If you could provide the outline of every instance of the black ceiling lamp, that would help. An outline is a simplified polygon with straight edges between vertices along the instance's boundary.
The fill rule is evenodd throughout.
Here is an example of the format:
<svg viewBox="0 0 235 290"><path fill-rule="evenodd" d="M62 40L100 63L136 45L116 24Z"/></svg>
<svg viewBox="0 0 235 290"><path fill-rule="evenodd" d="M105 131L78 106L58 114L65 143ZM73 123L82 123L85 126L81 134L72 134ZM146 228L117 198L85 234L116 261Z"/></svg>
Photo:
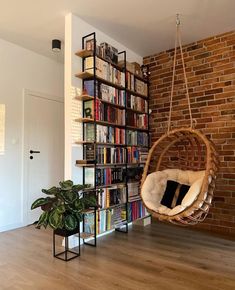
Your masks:
<svg viewBox="0 0 235 290"><path fill-rule="evenodd" d="M55 52L60 52L61 50L61 41L57 39L53 39L52 42L52 51Z"/></svg>

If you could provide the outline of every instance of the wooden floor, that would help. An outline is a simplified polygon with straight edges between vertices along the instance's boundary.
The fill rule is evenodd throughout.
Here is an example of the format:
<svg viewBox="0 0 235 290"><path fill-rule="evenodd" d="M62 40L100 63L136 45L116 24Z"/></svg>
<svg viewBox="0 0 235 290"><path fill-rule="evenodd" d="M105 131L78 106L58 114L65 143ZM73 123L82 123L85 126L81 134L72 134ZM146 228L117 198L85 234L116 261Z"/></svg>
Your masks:
<svg viewBox="0 0 235 290"><path fill-rule="evenodd" d="M196 289L205 290L221 290L226 289L235 290L235 242L187 229L159 223L155 223L144 228L136 226L131 229L128 235L117 232L99 239L99 244L97 248L82 246L81 257L67 263L52 257L51 248L52 240L51 231L37 230L32 226L0 234L0 289L21 289L25 290L30 289L69 289L84 290L99 289L103 290L124 289L146 290L150 289L163 290L192 290Z"/></svg>

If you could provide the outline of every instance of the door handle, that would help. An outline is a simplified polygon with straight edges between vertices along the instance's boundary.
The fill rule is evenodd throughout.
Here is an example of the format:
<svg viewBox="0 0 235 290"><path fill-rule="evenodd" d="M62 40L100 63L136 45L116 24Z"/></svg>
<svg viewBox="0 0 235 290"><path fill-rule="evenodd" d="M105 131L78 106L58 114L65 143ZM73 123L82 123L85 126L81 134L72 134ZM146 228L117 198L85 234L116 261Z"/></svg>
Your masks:
<svg viewBox="0 0 235 290"><path fill-rule="evenodd" d="M30 150L30 154L39 153L41 152L39 151Z"/></svg>

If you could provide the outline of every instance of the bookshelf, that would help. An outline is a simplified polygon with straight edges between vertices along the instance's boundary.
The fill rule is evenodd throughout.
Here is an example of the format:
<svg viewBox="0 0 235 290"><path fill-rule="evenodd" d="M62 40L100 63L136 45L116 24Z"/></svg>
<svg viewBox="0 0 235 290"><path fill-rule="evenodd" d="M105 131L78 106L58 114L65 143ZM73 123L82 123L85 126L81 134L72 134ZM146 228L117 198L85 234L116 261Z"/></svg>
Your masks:
<svg viewBox="0 0 235 290"><path fill-rule="evenodd" d="M126 51L119 52L105 43L98 47L96 39L96 32L82 37L82 49L75 54L82 59L82 71L74 75L82 80L82 94L74 99L82 102L82 116L74 121L82 123L83 139L74 143L83 147L83 160L77 160L75 166L81 167L83 171L83 183L91 184L96 193L98 207L86 213L83 220L83 231L81 235L85 244L96 246L97 242L97 235L113 230L128 233L128 223L149 216L141 201L139 194L139 188L141 176L146 159L149 146L149 108L148 97L149 91L147 79L135 73L128 71L126 66L127 60Z"/></svg>

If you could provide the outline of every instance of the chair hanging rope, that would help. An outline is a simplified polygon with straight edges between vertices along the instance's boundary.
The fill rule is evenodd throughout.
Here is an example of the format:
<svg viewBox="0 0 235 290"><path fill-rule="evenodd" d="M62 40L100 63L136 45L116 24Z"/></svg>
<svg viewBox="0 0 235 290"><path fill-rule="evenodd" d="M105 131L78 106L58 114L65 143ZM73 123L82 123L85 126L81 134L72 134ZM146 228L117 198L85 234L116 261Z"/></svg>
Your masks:
<svg viewBox="0 0 235 290"><path fill-rule="evenodd" d="M206 217L211 205L217 172L219 167L219 158L214 145L207 137L197 130L193 128L193 121L191 109L187 79L181 39L179 16L177 14L176 23L176 32L172 80L170 99L170 106L167 132L155 142L149 152L147 160L144 169L141 182L141 197L144 204L153 217L180 225L193 225L203 221ZM176 70L177 42L179 45L183 70L184 80L190 120L190 126L171 130L172 103L174 92L174 86ZM168 183L173 181L178 184L176 194L173 199L174 201L170 207L161 204L168 187ZM176 200L180 193L180 189L182 185L190 187L181 201ZM155 170L150 174L150 166L152 167L154 161L157 164Z"/></svg>
<svg viewBox="0 0 235 290"><path fill-rule="evenodd" d="M179 43L180 52L181 56L183 71L185 84L186 94L188 105L190 120L190 128L194 127L193 126L193 122L191 108L189 94L187 78L186 73L184 58L183 53L181 37L180 24L179 16L177 13L176 18L176 27L175 46L174 53L173 68L172 81L170 99L170 109L169 113L168 128L167 130L168 134L171 128L171 121L172 107L173 95L174 91L175 73L176 62L177 48L177 43Z"/></svg>

